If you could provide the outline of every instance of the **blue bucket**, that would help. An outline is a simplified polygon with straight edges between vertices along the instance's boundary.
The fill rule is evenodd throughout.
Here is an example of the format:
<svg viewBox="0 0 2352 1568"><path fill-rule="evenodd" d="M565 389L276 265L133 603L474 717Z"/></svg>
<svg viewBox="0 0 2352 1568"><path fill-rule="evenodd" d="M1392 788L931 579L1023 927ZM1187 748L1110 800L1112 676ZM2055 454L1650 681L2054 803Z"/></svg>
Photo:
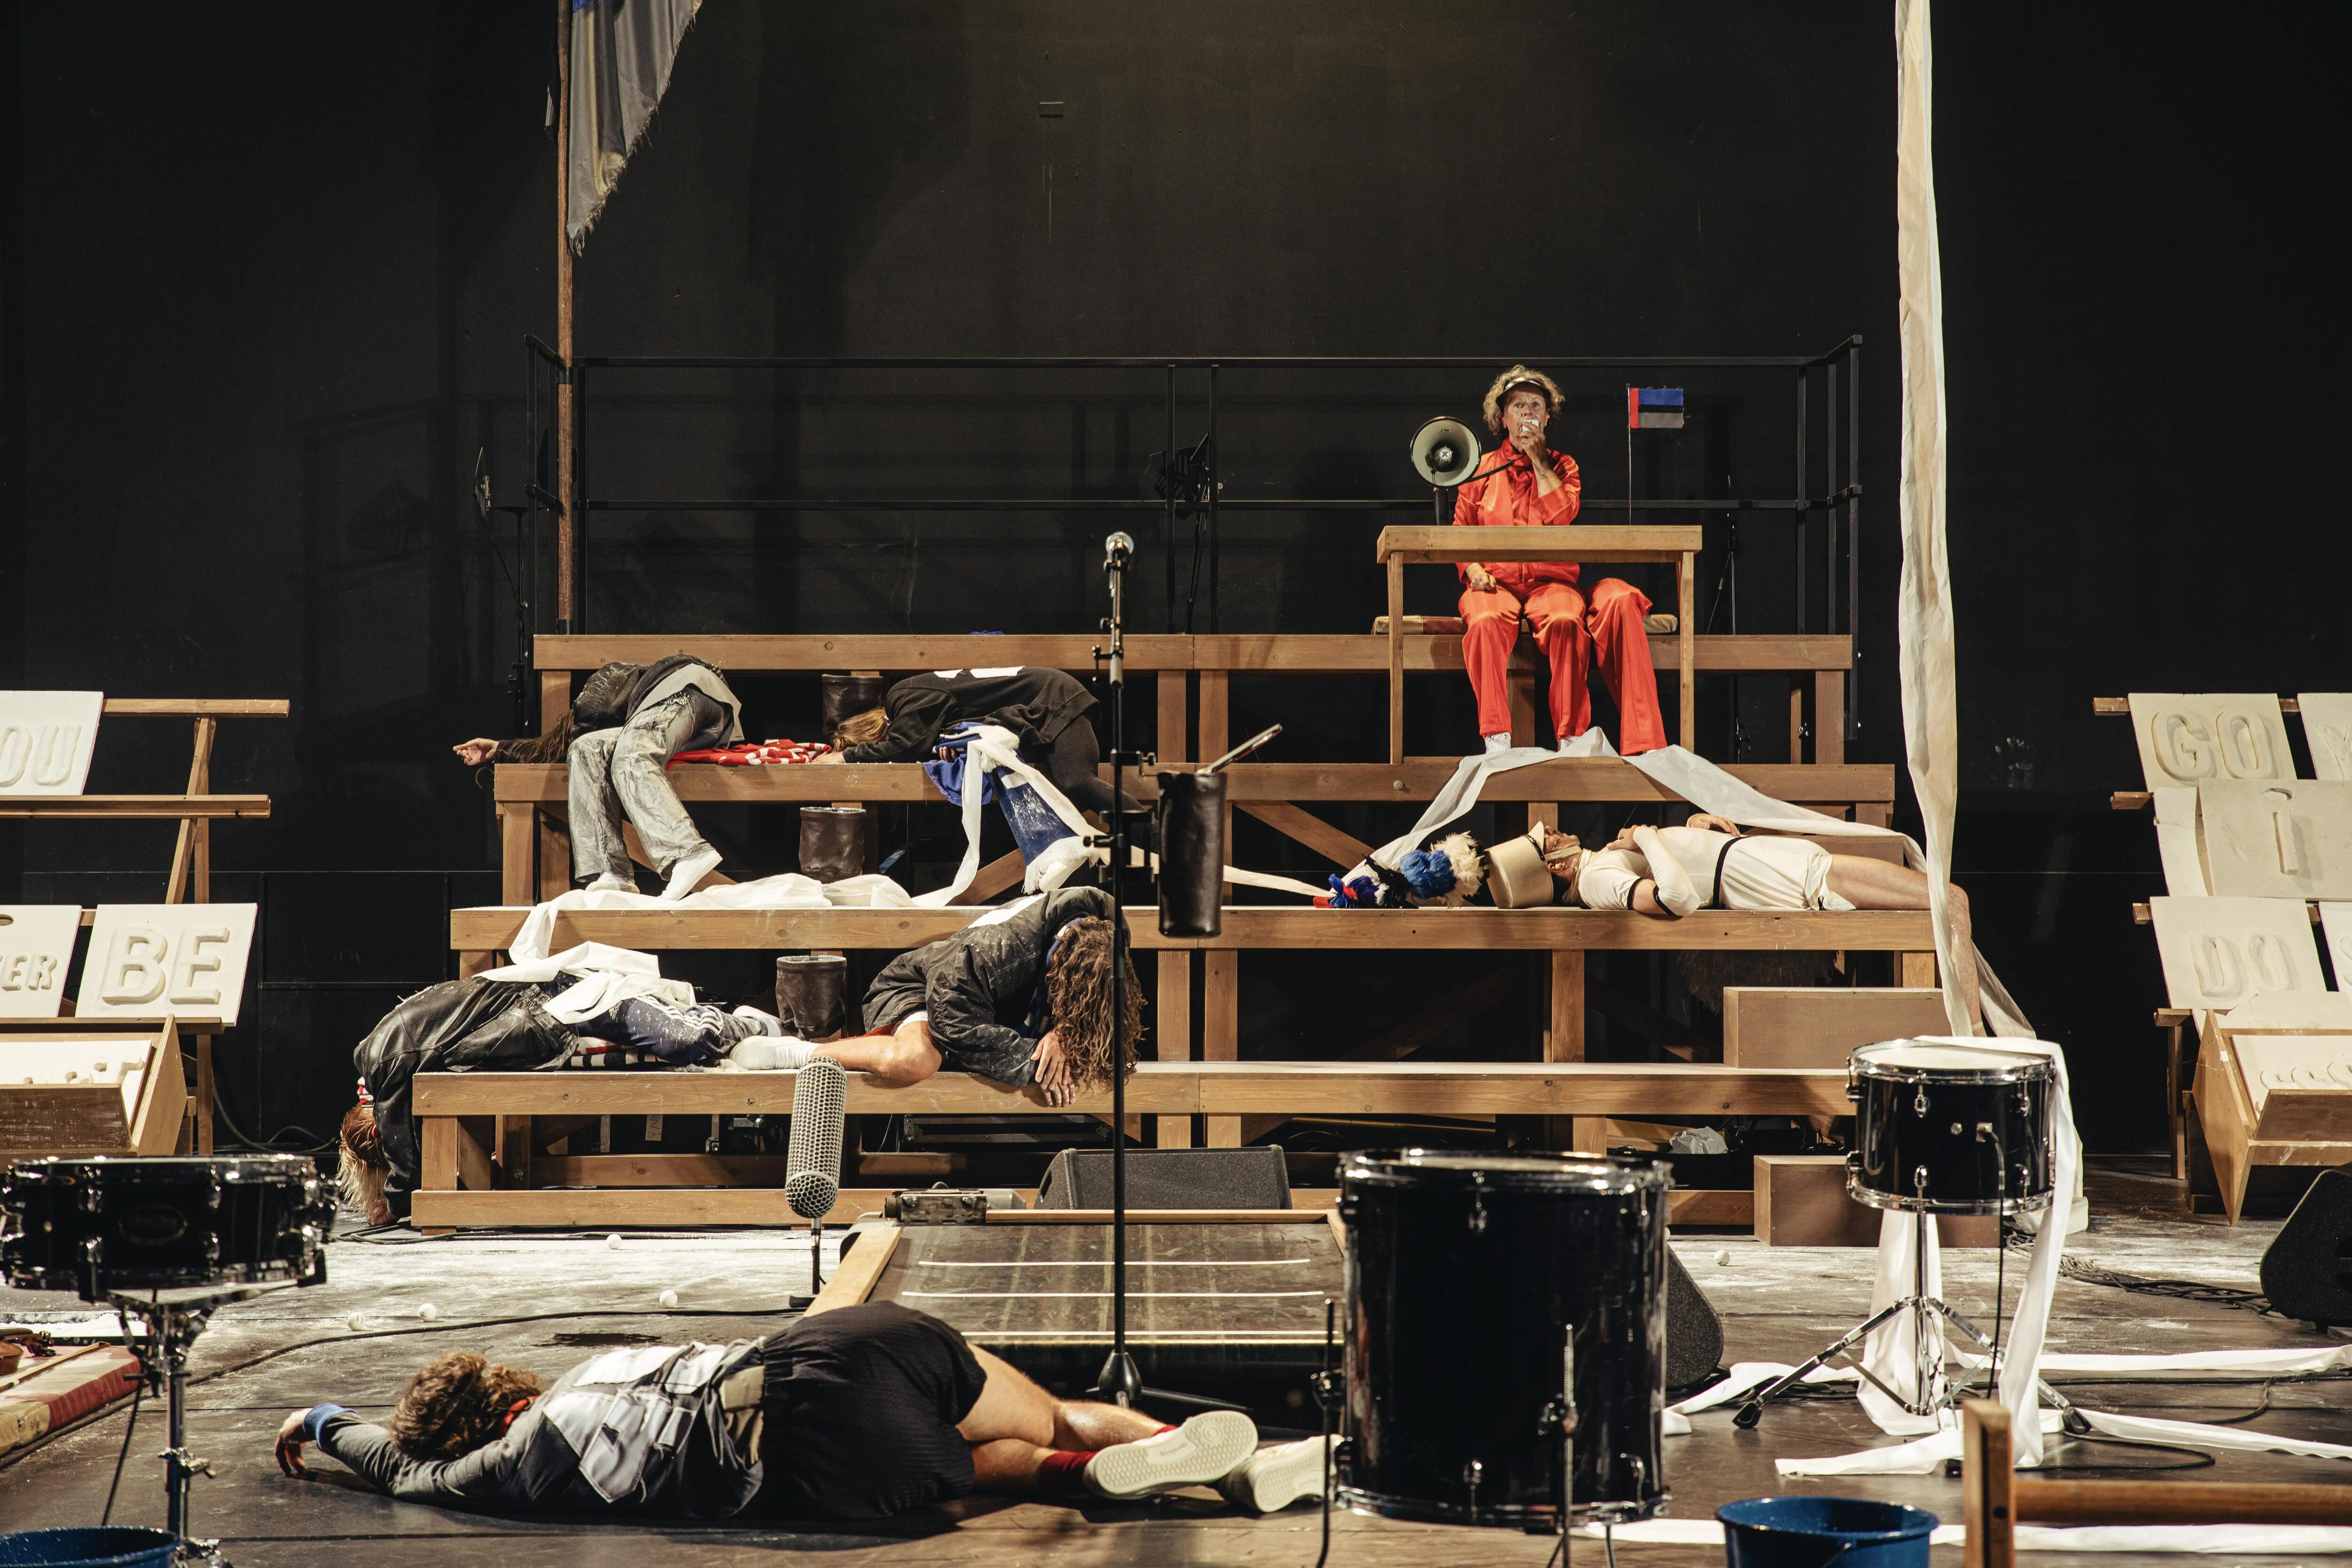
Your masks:
<svg viewBox="0 0 2352 1568"><path fill-rule="evenodd" d="M1727 1568L1928 1568L1930 1536L1940 1521L1936 1515L1917 1508L1874 1500L1824 1496L1793 1496L1748 1500L1723 1505L1716 1513L1724 1527Z"/></svg>
<svg viewBox="0 0 2352 1568"><path fill-rule="evenodd" d="M82 1527L42 1530L0 1535L0 1568L171 1568L178 1540L167 1531L145 1527Z"/></svg>

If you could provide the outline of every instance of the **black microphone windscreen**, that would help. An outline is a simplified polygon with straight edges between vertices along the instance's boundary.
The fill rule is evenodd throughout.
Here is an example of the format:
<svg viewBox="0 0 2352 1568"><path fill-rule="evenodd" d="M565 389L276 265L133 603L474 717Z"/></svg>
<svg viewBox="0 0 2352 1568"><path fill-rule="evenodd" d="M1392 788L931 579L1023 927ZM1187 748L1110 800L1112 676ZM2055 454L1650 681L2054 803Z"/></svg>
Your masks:
<svg viewBox="0 0 2352 1568"><path fill-rule="evenodd" d="M845 1136L846 1074L841 1064L831 1057L816 1056L797 1071L788 1140L786 1196L789 1206L803 1219L819 1220L831 1212L839 1197L838 1175Z"/></svg>

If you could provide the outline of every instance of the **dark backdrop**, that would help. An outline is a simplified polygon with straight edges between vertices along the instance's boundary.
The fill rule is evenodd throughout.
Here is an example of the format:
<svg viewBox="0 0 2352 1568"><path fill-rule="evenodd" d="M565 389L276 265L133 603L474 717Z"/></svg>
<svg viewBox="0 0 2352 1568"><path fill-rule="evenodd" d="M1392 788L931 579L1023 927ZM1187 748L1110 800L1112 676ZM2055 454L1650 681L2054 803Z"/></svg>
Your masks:
<svg viewBox="0 0 2352 1568"><path fill-rule="evenodd" d="M580 263L582 353L1100 354L1809 353L1864 335L1864 669L1856 757L1896 761L1893 53L1885 4L1600 7L923 3L806 9L715 0L688 39L667 101ZM420 5L359 13L66 7L7 17L21 98L5 123L0 415L0 679L140 695L288 695L296 718L224 726L215 787L269 791L275 817L218 829L219 894L267 904L253 1022L224 1045L229 1107L257 1136L324 1131L343 1090L349 1043L395 994L444 973L440 910L496 896L488 800L445 747L512 728L509 588L466 497L478 450L508 500L528 478L523 333L552 334L548 7ZM2159 1144L2154 946L2126 908L2160 886L2147 826L2103 806L2137 772L2127 735L2088 700L2129 689L2340 689L2351 677L2343 631L2342 314L2326 288L2345 142L2342 40L2295 5L2139 12L2120 27L2034 5L1942 7L1937 88L1966 800L1958 851L1987 951L2043 1031L2071 1048L2094 1150ZM1159 374L608 374L595 382L592 481L603 497L985 493L1134 498L1162 435ZM1125 521L1144 539L1146 629L1164 612L1156 516L711 512L597 515L585 618L600 630L1079 630L1099 616L1098 538ZM1227 374L1218 391L1229 497L1412 496L1403 438L1429 413L1472 414L1484 374ZM1224 630L1360 630L1381 605L1367 518L1229 513L1217 614ZM1787 374L1689 373L1694 428L1642 438L1642 494L1787 494L1791 432ZM1253 954L1245 1040L1297 1055L1453 968ZM29 899L156 897L168 826L0 829L0 874ZM1294 757L1378 754L1376 682L1246 687L1234 721L1283 717ZM1603 496L1626 485L1615 373L1577 376L1558 437ZM176 789L184 731L147 720L109 726L92 789ZM1790 523L1743 521L1741 629L1791 626ZM713 833L751 870L790 864L787 830L719 813ZM1467 700L1450 689L1416 701L1416 751L1472 745ZM814 691L752 682L753 730L806 733ZM1773 692L1748 685L1748 757L1778 761ZM1709 690L1702 749L1728 755L1729 696ZM1681 1010L1657 964L1601 966ZM1446 575L1413 581L1413 608L1446 608ZM1729 540L1710 519L1706 614ZM1191 377L1181 438L1198 437L1203 383ZM1280 841L1244 836L1244 859L1282 863ZM715 963L707 978L748 992L755 971Z"/></svg>

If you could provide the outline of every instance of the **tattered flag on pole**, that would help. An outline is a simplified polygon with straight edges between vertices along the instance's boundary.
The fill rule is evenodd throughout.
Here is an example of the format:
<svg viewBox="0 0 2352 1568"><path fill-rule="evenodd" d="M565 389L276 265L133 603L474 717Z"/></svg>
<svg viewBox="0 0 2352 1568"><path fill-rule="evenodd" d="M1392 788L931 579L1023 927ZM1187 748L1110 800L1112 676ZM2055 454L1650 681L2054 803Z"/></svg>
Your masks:
<svg viewBox="0 0 2352 1568"><path fill-rule="evenodd" d="M638 147L667 88L683 36L698 14L700 0L572 0L569 85L567 238L574 253L579 252L629 158Z"/></svg>
<svg viewBox="0 0 2352 1568"><path fill-rule="evenodd" d="M1680 388L1661 388L1627 386L1628 428L1681 428L1684 425L1684 391Z"/></svg>

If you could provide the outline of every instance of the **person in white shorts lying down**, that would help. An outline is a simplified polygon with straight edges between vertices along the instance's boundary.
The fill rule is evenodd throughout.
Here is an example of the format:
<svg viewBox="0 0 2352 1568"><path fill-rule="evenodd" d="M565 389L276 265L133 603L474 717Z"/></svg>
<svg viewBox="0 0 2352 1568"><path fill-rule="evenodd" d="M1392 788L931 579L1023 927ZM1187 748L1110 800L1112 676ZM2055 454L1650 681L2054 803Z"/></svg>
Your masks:
<svg viewBox="0 0 2352 1568"><path fill-rule="evenodd" d="M1540 847L1560 903L1677 919L1701 908L1748 910L1925 910L1929 904L1926 874L1901 864L1865 856L1837 854L1807 838L1743 834L1735 823L1701 812L1681 827L1631 826L1601 850L1583 850L1574 837L1545 829ZM1960 990L1971 1016L1980 1016L1969 900L1958 886L1948 886L1948 910L1954 934Z"/></svg>

